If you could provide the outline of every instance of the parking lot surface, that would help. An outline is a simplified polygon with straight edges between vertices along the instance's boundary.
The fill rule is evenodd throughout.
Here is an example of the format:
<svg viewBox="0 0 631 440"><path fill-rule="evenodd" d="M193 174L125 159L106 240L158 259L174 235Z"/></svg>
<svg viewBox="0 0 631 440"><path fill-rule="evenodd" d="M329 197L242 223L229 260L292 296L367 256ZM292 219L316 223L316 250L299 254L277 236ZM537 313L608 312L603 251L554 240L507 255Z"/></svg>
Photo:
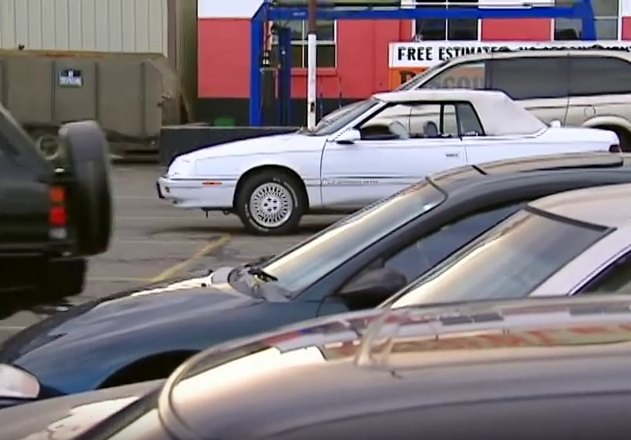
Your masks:
<svg viewBox="0 0 631 440"><path fill-rule="evenodd" d="M274 254L304 239L339 218L335 216L305 216L299 234L280 237L260 237L249 235L245 232L236 216L211 213L207 219L202 211L178 210L157 198L155 191L155 179L163 170L154 165L117 165L112 168L112 181L115 212L115 228L109 251L90 260L90 268L85 289L82 295L70 299L74 303L79 303L88 299L101 297L123 290L204 269L243 263L264 255ZM43 318L30 312L22 312L0 322L0 341L16 331Z"/></svg>

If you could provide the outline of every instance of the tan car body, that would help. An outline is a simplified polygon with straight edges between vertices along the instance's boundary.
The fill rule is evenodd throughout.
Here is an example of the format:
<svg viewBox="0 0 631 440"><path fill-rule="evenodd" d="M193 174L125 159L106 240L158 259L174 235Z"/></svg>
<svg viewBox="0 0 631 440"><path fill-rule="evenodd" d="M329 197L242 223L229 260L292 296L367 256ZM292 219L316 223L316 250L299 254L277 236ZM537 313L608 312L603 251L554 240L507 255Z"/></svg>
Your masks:
<svg viewBox="0 0 631 440"><path fill-rule="evenodd" d="M617 132L624 150L631 150L631 88L627 93L619 94L595 94L588 96L568 96L560 98L513 99L546 123L557 120L563 125L608 129ZM500 52L470 55L452 59L432 69L409 81L409 83L416 82L415 88L426 88L459 67L462 68L464 64L500 59L511 59L529 57L557 57L561 56L578 57L610 57L617 58L629 63L629 71L631 76L631 52L623 50L605 50L595 49L569 50L547 49L522 51ZM464 69L467 75L471 75L472 69ZM572 72L570 69L569 74L571 79ZM477 82L471 80L470 85ZM439 88L445 88L443 83Z"/></svg>

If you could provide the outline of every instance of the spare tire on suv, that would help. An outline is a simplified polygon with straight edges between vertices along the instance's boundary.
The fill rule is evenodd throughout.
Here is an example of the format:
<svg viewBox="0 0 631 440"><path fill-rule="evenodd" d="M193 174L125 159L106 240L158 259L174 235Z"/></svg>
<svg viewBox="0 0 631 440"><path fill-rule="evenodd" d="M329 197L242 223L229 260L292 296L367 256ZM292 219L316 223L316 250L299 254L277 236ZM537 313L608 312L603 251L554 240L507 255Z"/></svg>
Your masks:
<svg viewBox="0 0 631 440"><path fill-rule="evenodd" d="M105 252L108 248L112 230L113 217L110 178L110 164L108 156L108 142L103 132L97 123L92 121L66 123L59 131L59 136L62 150L68 164L68 171L70 172L72 213L75 220L74 226L77 238L76 251L78 255L91 256Z"/></svg>

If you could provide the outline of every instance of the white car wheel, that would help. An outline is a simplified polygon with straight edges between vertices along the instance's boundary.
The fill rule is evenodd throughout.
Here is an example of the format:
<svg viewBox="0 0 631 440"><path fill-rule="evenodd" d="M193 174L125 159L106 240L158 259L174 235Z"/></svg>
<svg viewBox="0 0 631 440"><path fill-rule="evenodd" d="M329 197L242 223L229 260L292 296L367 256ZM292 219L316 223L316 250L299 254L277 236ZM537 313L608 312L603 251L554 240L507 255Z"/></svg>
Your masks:
<svg viewBox="0 0 631 440"><path fill-rule="evenodd" d="M276 228L283 225L292 215L294 208L294 204L292 195L288 189L279 183L269 182L255 188L250 197L249 204L250 210L254 221L266 228Z"/></svg>
<svg viewBox="0 0 631 440"><path fill-rule="evenodd" d="M245 227L252 232L259 234L278 235L292 232L298 225L306 206L304 191L298 181L292 176L282 172L267 171L250 176L241 186L236 201L236 211Z"/></svg>

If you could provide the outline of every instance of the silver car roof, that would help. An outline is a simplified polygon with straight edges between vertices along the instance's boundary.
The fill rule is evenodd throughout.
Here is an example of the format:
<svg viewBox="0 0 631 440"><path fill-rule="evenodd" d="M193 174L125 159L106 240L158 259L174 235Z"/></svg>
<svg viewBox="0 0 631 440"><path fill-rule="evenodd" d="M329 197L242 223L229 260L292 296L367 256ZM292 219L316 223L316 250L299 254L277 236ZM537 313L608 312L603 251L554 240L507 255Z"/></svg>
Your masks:
<svg viewBox="0 0 631 440"><path fill-rule="evenodd" d="M631 184L618 184L570 191L552 195L532 202L528 204L534 208L560 216L587 223L617 228L631 225Z"/></svg>

